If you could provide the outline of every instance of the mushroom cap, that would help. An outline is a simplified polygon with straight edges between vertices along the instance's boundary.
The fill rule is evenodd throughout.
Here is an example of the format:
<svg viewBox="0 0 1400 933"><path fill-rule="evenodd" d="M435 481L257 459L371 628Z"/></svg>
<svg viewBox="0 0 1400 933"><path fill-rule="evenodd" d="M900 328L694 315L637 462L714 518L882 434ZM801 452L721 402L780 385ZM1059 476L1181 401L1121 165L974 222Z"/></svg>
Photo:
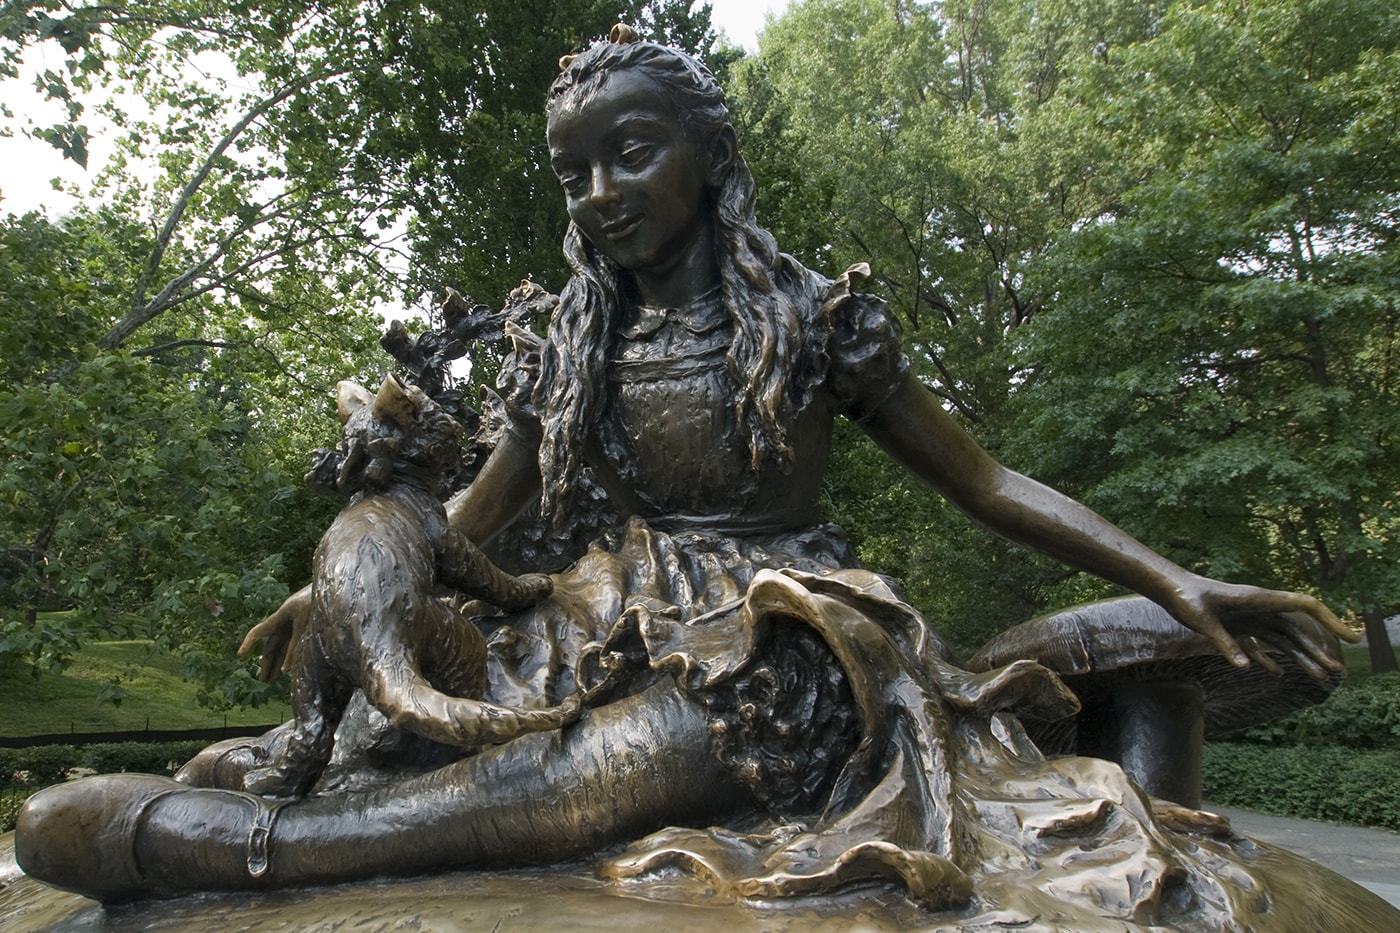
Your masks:
<svg viewBox="0 0 1400 933"><path fill-rule="evenodd" d="M1268 654L1284 671L1275 676L1256 663L1242 670L1231 665L1208 639L1180 624L1158 605L1141 596L1102 600L1043 615L1001 633L970 658L969 669L987 671L1020 659L1032 659L1055 671L1089 708L1115 685L1126 681L1197 682L1204 692L1205 736L1211 738L1271 720L1324 700L1342 680L1342 673L1331 673L1322 681L1309 676L1290 653L1266 645ZM1340 661L1339 640L1313 618L1291 613L1289 621L1329 648L1329 653ZM1072 749L1073 722L1042 729L1027 725L1044 739L1041 748L1048 752Z"/></svg>

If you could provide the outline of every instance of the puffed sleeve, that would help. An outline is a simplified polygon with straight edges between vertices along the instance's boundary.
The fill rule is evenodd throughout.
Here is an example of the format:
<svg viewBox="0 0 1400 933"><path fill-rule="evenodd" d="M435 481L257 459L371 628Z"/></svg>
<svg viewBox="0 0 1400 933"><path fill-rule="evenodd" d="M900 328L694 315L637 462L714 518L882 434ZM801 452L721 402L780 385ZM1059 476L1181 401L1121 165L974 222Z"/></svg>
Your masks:
<svg viewBox="0 0 1400 933"><path fill-rule="evenodd" d="M829 362L826 385L842 415L858 421L871 415L905 380L910 365L902 350L901 328L882 299L856 291L870 272L864 263L852 267L831 285L825 303L830 314L831 331L827 347Z"/></svg>

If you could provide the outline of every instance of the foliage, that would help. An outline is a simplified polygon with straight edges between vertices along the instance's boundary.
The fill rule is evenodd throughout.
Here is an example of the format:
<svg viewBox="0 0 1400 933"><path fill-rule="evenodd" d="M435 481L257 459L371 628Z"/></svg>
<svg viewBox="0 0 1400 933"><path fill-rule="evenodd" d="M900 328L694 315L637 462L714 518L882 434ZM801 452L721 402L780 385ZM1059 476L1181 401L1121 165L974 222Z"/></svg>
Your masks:
<svg viewBox="0 0 1400 933"><path fill-rule="evenodd" d="M0 734L8 738L51 734L210 729L226 726L256 726L280 722L290 715L286 704L270 699L261 706L217 712L199 705L196 697L201 687L182 678L186 662L149 641L86 642L61 673L42 672L37 679L27 674L0 678L0 706L8 710Z"/></svg>
<svg viewBox="0 0 1400 933"><path fill-rule="evenodd" d="M906 327L906 346L916 372L986 447L1009 464L1075 494L1174 559L1212 575L1310 590L1373 624L1399 607L1400 563L1393 548L1397 459L1389 453L1397 416L1392 357L1396 314L1400 20L1379 0L1144 5L1068 0L907 3L900 0L808 0L765 30L758 55L735 66L737 110L770 223L799 258L833 269L866 259ZM857 541L876 541L885 523L899 538L861 554L876 567L999 566L994 547L948 531L945 508L913 497L903 503L919 511L862 525L863 504L849 510ZM1107 593L1102 586L1017 556L999 563L1025 598L1046 608ZM888 474L838 476L832 491L863 503L891 498ZM941 585L930 614L946 619L979 602ZM994 574L974 571L966 583L993 605Z"/></svg>
<svg viewBox="0 0 1400 933"><path fill-rule="evenodd" d="M202 741L98 743L81 747L68 745L40 746L22 749L0 748L0 832L13 831L20 806L34 789L66 780L70 772L82 770L100 774L126 772L171 775L204 746Z"/></svg>
<svg viewBox="0 0 1400 933"><path fill-rule="evenodd" d="M1210 802L1293 816L1400 829L1400 674L1394 672L1346 679L1325 702L1239 733L1226 742L1207 743L1204 757L1204 795Z"/></svg>
<svg viewBox="0 0 1400 933"><path fill-rule="evenodd" d="M183 654L192 665L207 653L227 658L242 629L276 606L288 591L288 565L305 566L325 509L298 488L303 456L295 434L282 434L293 404L307 432L318 418L330 426L328 403L306 404L303 387L283 378L280 370L218 351L162 357L95 345L113 319L112 294L122 294L123 246L141 235L106 212L76 215L57 225L33 214L0 226L0 292L11 311L0 320L0 499L8 506L0 512L0 663L31 665L34 672L60 669L85 637L150 637ZM259 699L244 668L229 672L227 663L209 671L208 689L223 692L226 702ZM303 373L326 385L334 376L303 366ZM345 365L340 357L322 354L331 368ZM189 326L208 330L212 321L202 318Z"/></svg>
<svg viewBox="0 0 1400 933"><path fill-rule="evenodd" d="M1397 307L1394 287L1400 259L1400 164L1392 141L1400 118L1400 23L1381 3L1318 0L1306 3L1198 3L1168 8L1157 34L1077 73L1082 97L1097 101L1095 118L1118 136L1142 180L1124 190L1114 208L1062 233L1037 276L1041 291L1055 296L1055 312L1031 323L1024 336L1025 384L1016 394L1019 449L1041 461L1045 474L1070 486L1180 561L1212 574L1318 591L1335 606L1374 618L1400 609L1400 564L1394 558L1396 459L1389 451L1399 415L1391 361Z"/></svg>
<svg viewBox="0 0 1400 933"><path fill-rule="evenodd" d="M1400 673L1390 672L1343 683L1325 702L1293 713L1281 719L1246 730L1231 738L1237 742L1284 747L1294 745L1310 747L1331 746L1360 749L1388 748L1400 751Z"/></svg>
<svg viewBox="0 0 1400 933"><path fill-rule="evenodd" d="M1359 751L1328 746L1280 748L1228 743L1210 743L1204 750L1203 796L1212 803L1301 818L1325 820L1400 830L1400 750Z"/></svg>
<svg viewBox="0 0 1400 933"><path fill-rule="evenodd" d="M80 767L81 757L78 747L70 745L48 745L21 749L0 748L0 784L26 785L40 787L64 781L70 771Z"/></svg>
<svg viewBox="0 0 1400 933"><path fill-rule="evenodd" d="M834 270L854 261L870 261L881 290L905 326L905 346L916 372L990 452L1034 472L1035 457L1007 446L1008 406L1024 377L1018 334L1046 310L1047 296L1027 288L1028 277L1056 234L1112 204L1114 171L1099 146L1071 145L1056 104L1063 73L1105 44L1128 41L1151 30L1147 17L1107 3L1038 3L1031 18L1020 3L914 4L892 0L812 0L794 7L763 33L759 55L735 65L736 115L763 194L760 206L782 243L805 261ZM830 489L841 521L849 522L863 561L897 575L911 571L925 580L901 576L918 603L965 648L999 628L1023 620L1051 600L1104 596L1104 589L970 529L947 505L906 487L889 469L865 456L843 454L835 462ZM888 513L867 507L894 497L906 500Z"/></svg>
<svg viewBox="0 0 1400 933"><path fill-rule="evenodd" d="M199 740L172 742L138 742L96 743L82 747L79 759L80 767L90 769L97 773L116 773L127 772L162 775L173 774L187 761L204 748L207 743Z"/></svg>
<svg viewBox="0 0 1400 933"><path fill-rule="evenodd" d="M432 283L499 297L524 275L557 276L563 211L543 148L541 102L560 55L605 32L619 13L662 37L696 49L712 43L707 9L674 0L607 7L587 0L565 3L341 2L261 6L208 0L63 4L34 0L0 5L0 77L19 78L26 53L42 46L52 53L34 83L40 94L66 105L66 119L53 126L24 128L85 165L92 109L117 127L117 152L79 212L58 222L37 216L0 220L0 305L0 500L0 666L60 669L85 638L141 634L180 654L210 706L263 702L268 692L230 652L242 633L304 579L311 549L333 506L314 502L299 488L306 453L335 435L328 401L337 378L371 382L388 362L373 348L379 303ZM419 263L407 269L403 226Z"/></svg>
<svg viewBox="0 0 1400 933"><path fill-rule="evenodd" d="M44 70L35 81L40 92L67 105L68 118L53 127L29 128L72 159L86 153L85 100L96 88L115 93L99 109L123 130L120 157L108 174L108 190L132 216L151 214L163 220L122 326L133 326L211 288L233 288L248 300L276 308L298 296L265 288L267 275L313 268L341 299L373 300L392 290L440 289L444 283L495 301L523 277L559 275L564 213L544 148L542 100L562 54L576 51L621 18L660 38L697 51L713 45L708 5L691 12L688 0L463 3L459 0L289 3L272 10L228 0L130 0L121 4L29 2L6 4L0 14L0 68L17 75L23 52L38 45L56 46L64 67ZM153 147L161 151L162 177L147 188L127 168ZM409 222L415 270L404 269L403 223ZM188 258L168 263L166 253L179 245Z"/></svg>

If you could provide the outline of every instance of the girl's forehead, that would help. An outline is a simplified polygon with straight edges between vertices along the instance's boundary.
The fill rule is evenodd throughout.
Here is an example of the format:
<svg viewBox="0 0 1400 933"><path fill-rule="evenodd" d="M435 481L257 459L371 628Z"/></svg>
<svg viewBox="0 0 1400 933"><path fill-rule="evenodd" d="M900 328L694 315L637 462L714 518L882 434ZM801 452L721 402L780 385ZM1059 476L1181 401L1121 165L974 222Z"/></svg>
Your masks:
<svg viewBox="0 0 1400 933"><path fill-rule="evenodd" d="M596 73L571 88L550 104L547 113L547 125L551 131L566 124L610 124L629 115L645 116L679 125L674 97L659 81L637 69L621 69Z"/></svg>

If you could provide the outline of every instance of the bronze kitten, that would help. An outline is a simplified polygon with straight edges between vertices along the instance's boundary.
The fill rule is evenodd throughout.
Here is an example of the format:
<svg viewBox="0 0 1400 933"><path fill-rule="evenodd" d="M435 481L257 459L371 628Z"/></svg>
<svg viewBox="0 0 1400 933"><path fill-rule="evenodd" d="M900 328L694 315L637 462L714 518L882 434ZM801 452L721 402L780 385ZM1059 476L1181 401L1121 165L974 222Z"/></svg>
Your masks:
<svg viewBox="0 0 1400 933"><path fill-rule="evenodd" d="M314 785L331 754L336 727L356 687L393 725L445 744L465 746L504 742L522 733L559 728L579 718L580 700L574 696L555 707L531 710L494 705L480 700L485 684L485 638L473 623L442 597L444 584L508 610L523 608L550 596L550 578L536 573L514 578L495 567L469 540L448 528L442 502L443 480L460 460L462 428L415 387L402 385L390 375L373 398L360 386L345 381L338 385L339 412L346 431L336 451L320 451L307 481L313 488L353 497L325 533L314 556L311 615L293 650L290 668L295 724L273 763L248 772L243 783L250 792L277 795L301 795Z"/></svg>

